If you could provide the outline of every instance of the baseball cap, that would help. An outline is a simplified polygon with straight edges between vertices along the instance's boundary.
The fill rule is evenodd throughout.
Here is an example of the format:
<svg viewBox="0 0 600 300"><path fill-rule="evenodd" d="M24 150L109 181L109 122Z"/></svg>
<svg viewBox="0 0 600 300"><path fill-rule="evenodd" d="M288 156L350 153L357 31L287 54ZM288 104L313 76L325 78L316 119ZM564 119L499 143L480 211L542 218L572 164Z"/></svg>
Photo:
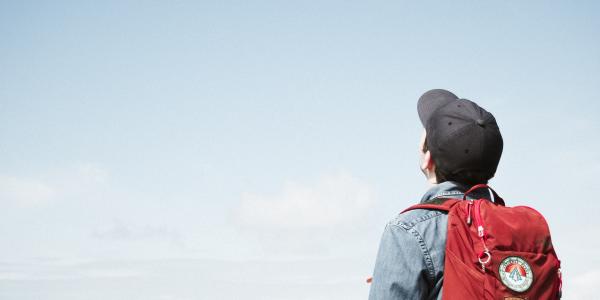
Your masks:
<svg viewBox="0 0 600 300"><path fill-rule="evenodd" d="M427 137L427 146L438 168L443 168L446 172L455 173L463 171L479 172L487 174L490 179L495 173L503 150L503 140L499 128L493 115L470 100L460 98L451 92L443 89L434 89L425 93L419 98L417 106L419 117L426 131Z"/></svg>

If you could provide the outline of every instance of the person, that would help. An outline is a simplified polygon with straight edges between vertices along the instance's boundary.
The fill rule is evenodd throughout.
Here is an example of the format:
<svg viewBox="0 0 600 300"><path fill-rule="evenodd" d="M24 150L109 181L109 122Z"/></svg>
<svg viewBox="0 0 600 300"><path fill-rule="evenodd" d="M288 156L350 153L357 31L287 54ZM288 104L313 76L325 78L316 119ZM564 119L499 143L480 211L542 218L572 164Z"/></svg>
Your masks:
<svg viewBox="0 0 600 300"><path fill-rule="evenodd" d="M461 99L451 92L443 89L435 89L427 92L419 98L417 106L418 114L424 129L420 142L420 168L431 186L421 199L421 203L432 203L439 199L452 198L462 199L465 191L477 184L486 184L495 175L502 153L503 141L499 128L493 115L470 100ZM387 223L381 239L370 288L369 300L414 299L442 299L442 289L444 274L445 247L447 235L448 214L439 210L415 209L400 214ZM491 191L482 188L468 195L466 199L493 199Z"/></svg>

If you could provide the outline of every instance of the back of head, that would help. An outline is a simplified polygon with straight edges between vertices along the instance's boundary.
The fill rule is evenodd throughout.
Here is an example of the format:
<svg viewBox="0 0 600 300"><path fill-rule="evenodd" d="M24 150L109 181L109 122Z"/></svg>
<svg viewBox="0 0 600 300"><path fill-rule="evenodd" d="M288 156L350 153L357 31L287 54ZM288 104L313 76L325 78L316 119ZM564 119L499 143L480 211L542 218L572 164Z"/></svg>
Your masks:
<svg viewBox="0 0 600 300"><path fill-rule="evenodd" d="M501 157L503 146L503 140L499 128L493 115L470 100L460 98L446 90L437 89L426 92L419 100L418 105L419 116L426 131L426 140L425 145L430 152L436 167L435 171L437 182L454 181L469 185L480 183L485 183L494 176Z"/></svg>

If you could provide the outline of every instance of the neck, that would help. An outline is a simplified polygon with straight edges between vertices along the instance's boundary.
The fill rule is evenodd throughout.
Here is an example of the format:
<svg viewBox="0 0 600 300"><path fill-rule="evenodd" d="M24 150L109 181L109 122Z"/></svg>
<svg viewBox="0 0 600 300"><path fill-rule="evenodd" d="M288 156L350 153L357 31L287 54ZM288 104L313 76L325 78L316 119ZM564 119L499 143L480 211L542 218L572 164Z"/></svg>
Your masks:
<svg viewBox="0 0 600 300"><path fill-rule="evenodd" d="M427 169L425 173L427 180L428 183L433 185L438 184L434 169Z"/></svg>

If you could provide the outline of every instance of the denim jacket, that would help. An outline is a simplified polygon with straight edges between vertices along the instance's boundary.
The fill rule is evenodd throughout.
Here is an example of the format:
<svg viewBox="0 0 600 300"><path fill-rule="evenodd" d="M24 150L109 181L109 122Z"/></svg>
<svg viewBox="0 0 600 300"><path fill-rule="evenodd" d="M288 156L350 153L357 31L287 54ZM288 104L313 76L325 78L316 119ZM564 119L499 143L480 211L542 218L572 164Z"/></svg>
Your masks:
<svg viewBox="0 0 600 300"><path fill-rule="evenodd" d="M424 209L415 209L398 215L386 225L380 244L370 289L369 300L414 299L442 299L442 288L444 269L445 248L448 218L446 213L441 211ZM436 198L462 198L467 187L455 182L448 181L436 185L429 189L421 199L421 203L425 203ZM490 198L486 190L477 190L474 194L469 194L467 199Z"/></svg>

